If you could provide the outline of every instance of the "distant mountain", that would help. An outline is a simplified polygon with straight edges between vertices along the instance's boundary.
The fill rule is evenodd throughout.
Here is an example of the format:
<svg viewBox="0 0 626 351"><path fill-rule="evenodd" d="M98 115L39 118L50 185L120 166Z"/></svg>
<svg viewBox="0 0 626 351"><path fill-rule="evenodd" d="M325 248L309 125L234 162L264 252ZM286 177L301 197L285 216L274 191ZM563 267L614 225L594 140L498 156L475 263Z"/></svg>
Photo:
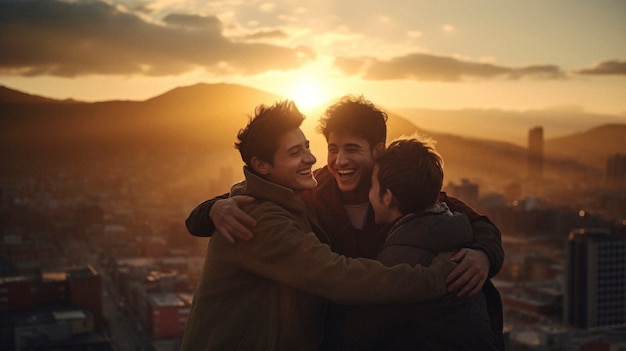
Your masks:
<svg viewBox="0 0 626 351"><path fill-rule="evenodd" d="M39 169L42 162L61 160L72 167L77 165L106 167L104 160L111 159L120 160L140 157L150 159L146 167L162 168L165 173L179 168L193 170L202 167L202 174L218 174L223 167L235 169L241 168L241 161L232 146L236 133L247 122L247 118L259 103L271 104L282 98L257 89L231 84L198 84L191 86L177 88L145 101L111 101L92 103L53 100L26 94L5 87L0 88L0 161L5 165L21 163ZM481 183L481 189L499 189L511 183L523 181L526 176L526 148L516 143L497 141L490 134L480 137L455 129L444 131L426 123L426 117L416 119L424 124L416 125L414 117L406 118L390 110L388 125L388 140L418 132L432 136L437 142L437 148L445 160L446 181L457 181L463 177ZM578 174L603 171L606 156L618 152L626 152L624 124L614 124L556 138L547 138L545 150L548 157L546 175L565 183L575 183L574 177ZM318 166L325 165L326 147L323 137L314 131L317 121L324 109L320 108L309 112L303 127L318 158ZM494 122L482 117L472 121L474 129L498 124L493 114ZM235 180L240 177L240 172L233 172ZM527 129L518 132L525 134Z"/></svg>
<svg viewBox="0 0 626 351"><path fill-rule="evenodd" d="M32 103L30 104L38 103L57 102L61 102L58 100L50 99L38 96L28 94L18 91L9 88L4 86L0 86L0 104L11 103Z"/></svg>
<svg viewBox="0 0 626 351"><path fill-rule="evenodd" d="M544 146L546 154L556 158L573 158L578 160L582 163L590 165L597 168L604 169L608 155L620 153L626 155L626 124L610 124L601 126L582 132L547 140Z"/></svg>
<svg viewBox="0 0 626 351"><path fill-rule="evenodd" d="M539 126L543 128L546 140L581 132L604 124L626 124L626 115L611 115L586 112L572 107L568 108L545 110L510 111L487 109L440 110L424 109L398 109L394 111L422 128L436 132L453 134L482 139L487 139L505 141L523 146L527 146L527 133L529 129Z"/></svg>
<svg viewBox="0 0 626 351"><path fill-rule="evenodd" d="M226 84L198 84L190 87L178 88L144 102L128 101L112 101L92 103L67 102L34 97L4 88L0 98L0 121L2 128L0 135L3 145L11 147L15 155L21 149L27 150L35 148L58 149L65 146L76 151L95 148L99 150L112 149L120 150L193 147L199 144L231 145L237 131L247 121L247 117L258 103L272 103L279 97L252 88Z"/></svg>

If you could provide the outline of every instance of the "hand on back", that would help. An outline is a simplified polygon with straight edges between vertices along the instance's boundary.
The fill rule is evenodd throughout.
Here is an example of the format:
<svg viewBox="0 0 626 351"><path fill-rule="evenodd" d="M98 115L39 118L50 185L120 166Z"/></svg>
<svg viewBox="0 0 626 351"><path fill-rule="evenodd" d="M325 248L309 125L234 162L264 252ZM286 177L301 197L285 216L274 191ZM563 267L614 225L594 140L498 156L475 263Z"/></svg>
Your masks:
<svg viewBox="0 0 626 351"><path fill-rule="evenodd" d="M457 267L447 276L446 280L449 292L457 292L457 296L461 297L466 296L473 296L480 292L484 283L487 280L490 266L489 260L485 253L479 250L465 248L460 250L449 259L458 263Z"/></svg>
<svg viewBox="0 0 626 351"><path fill-rule="evenodd" d="M255 219L250 216L240 208L240 204L249 203L253 202L255 199L249 196L243 196L239 195L216 201L213 205L210 211L209 216L213 222L217 231L227 239L230 243L235 243L237 239L247 241L252 239L254 235L253 232L256 223Z"/></svg>

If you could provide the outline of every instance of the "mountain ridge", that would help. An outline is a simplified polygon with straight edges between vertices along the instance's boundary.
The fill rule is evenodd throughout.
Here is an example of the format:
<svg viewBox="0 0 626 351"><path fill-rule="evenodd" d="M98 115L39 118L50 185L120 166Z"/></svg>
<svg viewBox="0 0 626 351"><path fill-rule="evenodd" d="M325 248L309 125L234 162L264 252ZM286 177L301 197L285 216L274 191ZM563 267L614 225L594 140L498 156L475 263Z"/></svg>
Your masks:
<svg viewBox="0 0 626 351"><path fill-rule="evenodd" d="M109 101L89 103L54 100L23 93L4 87L0 88L0 119L3 162L26 162L32 159L51 160L56 158L93 160L124 157L131 154L153 154L165 163L188 157L190 164L200 164L209 160L220 167L240 167L241 161L232 146L237 131L246 124L248 117L259 103L271 104L282 98L257 89L235 84L215 84L200 83L185 87L179 87L143 101ZM508 141L431 130L426 126L418 126L409 118L384 108L388 113L388 141L417 132L431 136L445 161L447 182L467 178L482 182L485 189L505 187L508 183L524 181L526 174L526 147ZM626 153L626 139L613 136L625 129L626 123L600 126L557 138L547 138L545 142L547 177L563 179L565 173L569 183L575 183L575 173L596 174L604 172L605 158L614 153ZM322 136L314 131L316 118L309 116L302 127L311 140L312 148L318 157L318 164L325 164L326 146ZM323 108L317 108L314 115L321 114Z"/></svg>

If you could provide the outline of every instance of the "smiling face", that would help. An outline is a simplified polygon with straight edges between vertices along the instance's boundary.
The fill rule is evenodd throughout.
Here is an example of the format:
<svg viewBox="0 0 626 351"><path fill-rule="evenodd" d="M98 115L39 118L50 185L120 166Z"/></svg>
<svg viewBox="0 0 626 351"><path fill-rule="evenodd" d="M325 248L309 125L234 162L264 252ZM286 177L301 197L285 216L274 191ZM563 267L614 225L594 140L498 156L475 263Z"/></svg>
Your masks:
<svg viewBox="0 0 626 351"><path fill-rule="evenodd" d="M274 155L272 163L255 158L253 165L256 171L269 181L292 189L297 192L312 189L317 186L317 182L312 173L312 167L315 163L316 159L309 149L309 142L301 130L297 128L282 134L278 141L278 147Z"/></svg>
<svg viewBox="0 0 626 351"><path fill-rule="evenodd" d="M356 204L368 201L368 193L371 181L371 176L374 163L374 154L366 139L359 137L347 132L341 132L331 132L328 137L328 168L330 172L335 178L344 198L344 202Z"/></svg>

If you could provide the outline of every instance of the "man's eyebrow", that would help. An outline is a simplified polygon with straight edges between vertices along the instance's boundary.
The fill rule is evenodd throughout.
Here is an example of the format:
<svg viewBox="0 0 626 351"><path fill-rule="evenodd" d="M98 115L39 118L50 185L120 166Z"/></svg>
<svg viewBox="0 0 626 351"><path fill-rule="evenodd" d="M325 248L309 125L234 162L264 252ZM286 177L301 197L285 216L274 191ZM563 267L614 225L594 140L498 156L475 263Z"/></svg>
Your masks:
<svg viewBox="0 0 626 351"><path fill-rule="evenodd" d="M299 144L294 145L288 148L287 151L288 152L297 151L297 150L302 148L308 145L308 140L305 145Z"/></svg>
<svg viewBox="0 0 626 351"><path fill-rule="evenodd" d="M357 148L363 148L360 144L356 143L349 143L345 145L346 147Z"/></svg>
<svg viewBox="0 0 626 351"><path fill-rule="evenodd" d="M358 148L363 148L363 146L357 143L348 143L342 146L345 146L343 147ZM329 142L328 147L339 147L339 145L335 143L330 143Z"/></svg>

